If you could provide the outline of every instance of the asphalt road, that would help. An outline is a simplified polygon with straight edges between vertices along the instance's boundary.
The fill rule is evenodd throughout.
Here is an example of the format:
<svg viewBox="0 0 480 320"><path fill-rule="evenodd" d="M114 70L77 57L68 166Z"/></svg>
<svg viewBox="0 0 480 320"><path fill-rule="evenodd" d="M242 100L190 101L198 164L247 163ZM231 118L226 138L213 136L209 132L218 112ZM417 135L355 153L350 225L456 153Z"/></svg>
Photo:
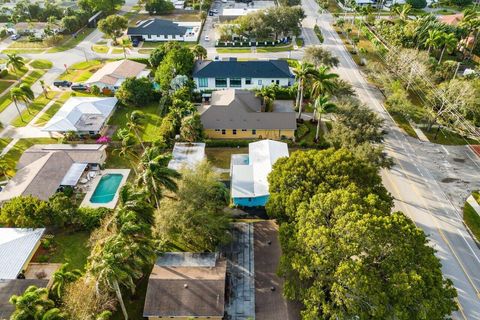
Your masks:
<svg viewBox="0 0 480 320"><path fill-rule="evenodd" d="M323 46L337 56L340 60L340 64L336 71L342 78L351 82L355 89L360 100L377 112L385 121L385 126L388 131L385 141L385 149L394 160L396 165L390 170L383 170L381 174L385 185L395 198L395 207L406 214L429 235L430 244L437 250L437 255L441 262L444 276L452 280L457 290L460 310L452 315L457 319L480 319L480 297L479 293L480 283L480 251L462 223L461 213L444 192L445 186L436 178L432 171L433 156L440 157L426 150L433 145L406 136L397 126L383 107L381 94L367 82L354 62L331 25L333 18L330 14L318 14L318 6L314 0L302 0L302 4L307 15L305 24L311 24L317 22L325 39ZM312 38L308 31L304 32L307 43ZM465 149L466 156L471 157L473 162L477 161L474 155L468 155L469 150ZM447 148L442 148L447 153Z"/></svg>

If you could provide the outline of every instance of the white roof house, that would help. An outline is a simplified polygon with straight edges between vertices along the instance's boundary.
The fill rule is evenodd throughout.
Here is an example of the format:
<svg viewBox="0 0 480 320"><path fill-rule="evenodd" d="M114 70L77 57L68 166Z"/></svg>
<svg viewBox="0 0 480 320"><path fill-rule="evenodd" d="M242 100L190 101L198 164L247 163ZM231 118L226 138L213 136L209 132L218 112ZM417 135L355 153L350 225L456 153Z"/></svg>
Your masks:
<svg viewBox="0 0 480 320"><path fill-rule="evenodd" d="M119 87L127 78L134 77L136 78L145 77L150 73L149 70L146 70L147 65L134 61L124 59L126 60L120 60L113 62L108 63L93 74L85 83L89 85L96 85L102 88L108 88L113 90Z"/></svg>
<svg viewBox="0 0 480 320"><path fill-rule="evenodd" d="M235 155L232 157L231 176L232 198L249 198L265 196L269 196L269 186L267 178L272 169L272 165L280 158L289 156L288 147L286 143L270 140L264 140L255 142L249 144L249 155Z"/></svg>
<svg viewBox="0 0 480 320"><path fill-rule="evenodd" d="M72 131L76 132L97 133L101 130L113 111L118 99L114 97L103 98L99 97L72 97L65 102L65 103L45 126L41 129L42 131L59 132L65 132Z"/></svg>
<svg viewBox="0 0 480 320"><path fill-rule="evenodd" d="M41 238L45 230L44 228L31 229L21 228L0 228L0 280L9 279L16 279L18 275L23 271L38 247Z"/></svg>
<svg viewBox="0 0 480 320"><path fill-rule="evenodd" d="M167 168L178 170L184 167L191 168L195 167L199 163L205 158L205 143L175 143L172 153L172 158L169 163Z"/></svg>

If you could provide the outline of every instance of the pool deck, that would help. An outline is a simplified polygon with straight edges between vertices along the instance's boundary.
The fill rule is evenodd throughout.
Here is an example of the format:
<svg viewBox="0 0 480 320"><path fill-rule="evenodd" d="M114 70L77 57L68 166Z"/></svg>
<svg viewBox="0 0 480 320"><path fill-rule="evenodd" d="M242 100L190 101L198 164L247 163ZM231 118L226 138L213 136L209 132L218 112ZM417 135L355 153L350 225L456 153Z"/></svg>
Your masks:
<svg viewBox="0 0 480 320"><path fill-rule="evenodd" d="M101 171L101 174L97 175L93 180L91 185L84 198L80 206L81 207L97 208L102 207L111 209L115 208L119 198L119 191L125 184L128 178L129 174L131 170L129 169L106 169ZM108 174L122 174L123 177L116 192L114 198L110 202L106 203L95 203L89 202L96 188L100 181L103 176Z"/></svg>

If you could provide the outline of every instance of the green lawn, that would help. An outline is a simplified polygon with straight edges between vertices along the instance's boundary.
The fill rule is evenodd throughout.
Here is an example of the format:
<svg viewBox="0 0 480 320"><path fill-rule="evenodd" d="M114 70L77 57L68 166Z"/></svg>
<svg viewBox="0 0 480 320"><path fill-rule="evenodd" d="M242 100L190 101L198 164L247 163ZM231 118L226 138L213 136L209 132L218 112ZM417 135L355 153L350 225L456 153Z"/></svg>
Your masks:
<svg viewBox="0 0 480 320"><path fill-rule="evenodd" d="M0 112L2 112L4 110L11 104L12 100L10 98L10 94L7 93L0 97Z"/></svg>
<svg viewBox="0 0 480 320"><path fill-rule="evenodd" d="M114 47L111 53L114 54L119 54L123 53L123 48L116 48Z"/></svg>
<svg viewBox="0 0 480 320"><path fill-rule="evenodd" d="M51 105L45 113L39 118L37 120L34 124L41 126L45 125L56 113L61 107L67 99L71 96L71 92L64 92L58 97L56 99L55 103Z"/></svg>
<svg viewBox="0 0 480 320"><path fill-rule="evenodd" d="M21 83L27 83L28 85L32 85L43 76L46 72L46 70L33 70L31 73L26 76L27 77L22 78Z"/></svg>
<svg viewBox="0 0 480 320"><path fill-rule="evenodd" d="M26 49L24 48L32 49L30 48L37 49L44 49L48 48L48 45L41 41L32 41L24 40L26 41L19 40L21 41L13 41L8 47L8 49Z"/></svg>
<svg viewBox="0 0 480 320"><path fill-rule="evenodd" d="M464 208L463 211L463 219L465 223L472 232L474 235L476 239L480 241L480 217L478 214L469 203L465 202Z"/></svg>
<svg viewBox="0 0 480 320"><path fill-rule="evenodd" d="M37 97L32 103L28 105L28 111L26 108L22 113L22 118L19 116L11 122L12 125L16 127L23 127L27 125L51 100L52 97L53 99L53 95L51 92L48 99L43 94Z"/></svg>
<svg viewBox="0 0 480 320"><path fill-rule="evenodd" d="M99 60L91 60L74 64L67 69L67 71L61 74L60 77L61 80L66 80L74 82L80 82L88 80L92 74L103 66L103 62Z"/></svg>
<svg viewBox="0 0 480 320"><path fill-rule="evenodd" d="M33 61L30 63L30 66L36 69L48 69L52 68L53 64L51 61L42 59L38 59Z"/></svg>
<svg viewBox="0 0 480 320"><path fill-rule="evenodd" d="M123 156L120 156L118 150L110 146L107 149L107 155L106 168L128 168L130 169L137 164L137 160L133 158L131 162L127 157ZM130 175L131 177L134 175ZM141 151L138 152L141 153Z"/></svg>
<svg viewBox="0 0 480 320"><path fill-rule="evenodd" d="M16 86L20 85L22 83L26 83L30 85L31 85L35 82L47 72L44 70L33 70L29 75L23 78L22 78L21 82L16 84ZM0 112L1 112L7 108L12 102L11 98L10 100L10 95L7 93L0 97ZM23 69L18 75L22 76L27 72L26 67L24 71ZM5 78L5 79L9 79L10 75ZM17 77L13 78L16 79Z"/></svg>
<svg viewBox="0 0 480 320"><path fill-rule="evenodd" d="M87 232L64 232L54 235L53 239L55 247L49 258L49 262L56 263L69 263L69 267L73 269L84 269L90 250L88 246L87 246L90 234Z"/></svg>
<svg viewBox="0 0 480 320"><path fill-rule="evenodd" d="M93 51L99 53L107 53L109 50L108 46L104 45L93 45L92 48Z"/></svg>
<svg viewBox="0 0 480 320"><path fill-rule="evenodd" d="M234 154L248 154L248 148L205 148L205 152L207 160L214 166L218 168L225 169L230 169L231 156Z"/></svg>
<svg viewBox="0 0 480 320"><path fill-rule="evenodd" d="M2 93L13 84L14 84L14 82L6 81L4 81L0 80L0 93Z"/></svg>
<svg viewBox="0 0 480 320"><path fill-rule="evenodd" d="M143 312L146 294L147 289L148 285L148 276L143 277L145 278L140 279L136 287L135 293L133 296L125 291L124 296L125 306L130 319L140 320L141 319L147 319L143 317ZM116 313L114 313L111 319L114 320L123 320L124 318L122 312L119 307Z"/></svg>
<svg viewBox="0 0 480 320"><path fill-rule="evenodd" d="M429 140L432 142L445 145L459 145L474 144L478 144L479 142L475 140L464 137L456 133L451 131L446 128L441 128L437 135L437 128L432 128L429 133L426 129L422 129L422 130ZM436 140L435 138L436 135Z"/></svg>
<svg viewBox="0 0 480 320"><path fill-rule="evenodd" d="M0 141L0 152L11 142L12 138L1 138Z"/></svg>
<svg viewBox="0 0 480 320"><path fill-rule="evenodd" d="M146 118L143 123L143 127L140 131L141 137L144 141L153 141L157 140L159 136L158 132L158 128L161 123L161 117L158 115L159 111L159 106L158 102L154 102L144 107L138 108L132 109L134 108L123 107L119 106L109 121L109 125L115 125L119 128L125 127L127 120L126 115L130 113L135 110L139 110L145 113Z"/></svg>
<svg viewBox="0 0 480 320"><path fill-rule="evenodd" d="M59 142L55 139L51 138L33 138L29 139L20 139L10 151L6 153L5 158L6 162L10 169L9 174L11 176L13 176L16 170L15 169L17 163L24 151L30 147L35 144L54 144Z"/></svg>
<svg viewBox="0 0 480 320"><path fill-rule="evenodd" d="M23 67L19 70L11 71L9 69L9 74L2 79L4 80L18 80L18 79L26 74L29 68Z"/></svg>
<svg viewBox="0 0 480 320"><path fill-rule="evenodd" d="M17 48L15 49L6 49L1 52L4 54L14 54L12 53L19 54L39 54L45 51L45 49L37 48Z"/></svg>
<svg viewBox="0 0 480 320"><path fill-rule="evenodd" d="M52 48L47 51L47 53L52 53L59 52L71 49L75 47L87 37L94 29L95 28L87 28L78 33L76 37L70 36L66 37L66 38L63 43Z"/></svg>

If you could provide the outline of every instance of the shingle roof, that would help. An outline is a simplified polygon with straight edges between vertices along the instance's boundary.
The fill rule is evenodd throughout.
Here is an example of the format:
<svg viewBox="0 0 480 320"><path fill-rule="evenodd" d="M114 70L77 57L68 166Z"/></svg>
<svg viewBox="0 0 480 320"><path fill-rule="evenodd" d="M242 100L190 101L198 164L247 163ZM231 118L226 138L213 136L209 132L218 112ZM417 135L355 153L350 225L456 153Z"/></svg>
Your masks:
<svg viewBox="0 0 480 320"><path fill-rule="evenodd" d="M44 228L31 229L21 228L0 228L0 280L7 279L16 279L17 275L21 272L23 267L30 257L43 234L45 230Z"/></svg>
<svg viewBox="0 0 480 320"><path fill-rule="evenodd" d="M247 61L225 60L219 61L197 60L193 72L193 77L199 78L220 77L235 77L244 78L248 77L253 78L291 78L292 76L287 61L283 60L270 60L266 61L258 60Z"/></svg>
<svg viewBox="0 0 480 320"><path fill-rule="evenodd" d="M182 317L209 317L224 316L226 264L226 260L218 260L215 254L167 253L159 258L153 269L149 279L144 309L143 317L167 317L171 316Z"/></svg>
<svg viewBox="0 0 480 320"><path fill-rule="evenodd" d="M35 286L39 288L47 287L49 280L43 279L16 279L14 280L0 280L0 319L10 319L11 314L15 311L14 305L10 304L9 300L12 295L20 295L30 286Z"/></svg>
<svg viewBox="0 0 480 320"><path fill-rule="evenodd" d="M99 82L104 83L110 85L115 85L119 79L125 79L131 77L137 77L146 69L146 65L135 61L125 59L117 61L108 63L100 69L93 74L85 83L95 83Z"/></svg>
<svg viewBox="0 0 480 320"><path fill-rule="evenodd" d="M127 31L127 35L139 36L142 35L177 35L184 36L188 28L184 26L180 26L179 24L174 22L170 20L156 19L150 19L138 23L136 27L130 27Z"/></svg>
<svg viewBox="0 0 480 320"><path fill-rule="evenodd" d="M201 107L200 110L202 123L205 129L235 129L278 130L282 129L289 130L296 130L296 120L294 112L261 112L261 103L260 99L256 97L253 91L229 89L227 90L214 91L212 94L211 105Z"/></svg>

